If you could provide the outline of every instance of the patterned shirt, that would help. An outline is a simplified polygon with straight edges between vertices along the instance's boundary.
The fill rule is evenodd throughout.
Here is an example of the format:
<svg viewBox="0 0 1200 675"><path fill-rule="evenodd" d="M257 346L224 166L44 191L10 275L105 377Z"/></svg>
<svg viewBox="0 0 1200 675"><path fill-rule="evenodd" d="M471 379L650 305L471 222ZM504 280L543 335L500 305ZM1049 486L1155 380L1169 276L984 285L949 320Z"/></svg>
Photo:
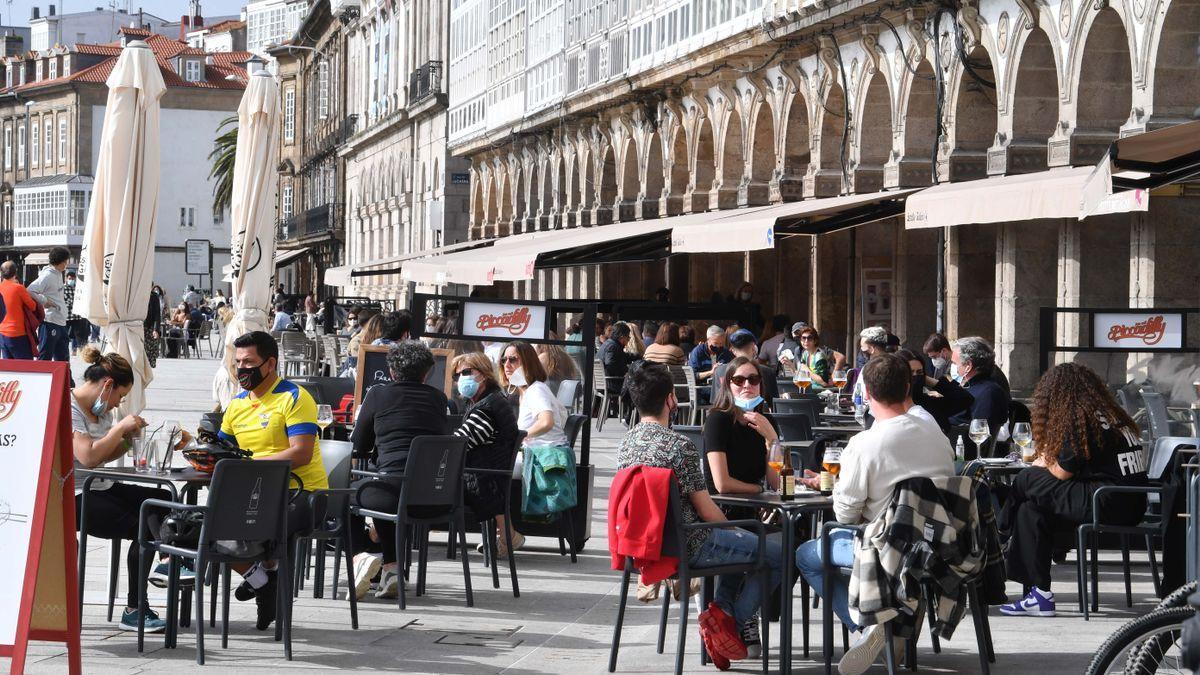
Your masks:
<svg viewBox="0 0 1200 675"><path fill-rule="evenodd" d="M71 282L63 285L63 289L64 301L65 301L68 314L67 321L74 321L83 318L74 313L74 301L76 286L75 282Z"/></svg>
<svg viewBox="0 0 1200 675"><path fill-rule="evenodd" d="M699 517L689 498L690 494L707 489L701 470L699 451L694 444L684 436L653 422L642 422L627 433L619 446L617 456L618 470L634 466L644 466L672 469L681 497L681 507L684 524L700 522ZM695 559L708 535L707 531L694 531L687 534L686 549L689 561Z"/></svg>

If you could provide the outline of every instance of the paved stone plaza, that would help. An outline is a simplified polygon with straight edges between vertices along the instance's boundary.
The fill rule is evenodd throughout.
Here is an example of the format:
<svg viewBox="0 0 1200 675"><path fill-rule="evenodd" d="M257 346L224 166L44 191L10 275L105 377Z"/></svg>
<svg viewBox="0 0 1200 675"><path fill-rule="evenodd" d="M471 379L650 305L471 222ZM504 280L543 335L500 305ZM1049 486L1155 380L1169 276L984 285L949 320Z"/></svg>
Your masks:
<svg viewBox="0 0 1200 675"><path fill-rule="evenodd" d="M553 540L532 538L518 557L522 597L513 599L502 566L501 589L494 589L478 554L470 551L476 607L464 606L460 564L446 560L440 545L432 549L427 597L410 597L409 610L401 613L392 601L364 600L360 605L360 629L353 632L344 591L340 599L313 599L310 584L295 605L293 662L284 661L281 645L253 628L254 606L232 600L230 648L221 650L218 629L208 629L206 672L265 671L273 669L363 670L421 673L597 673L605 671L620 578L610 568L604 537L607 489L612 477L621 426L614 423L593 438L593 459L597 467L592 536L576 566L560 555ZM1076 611L1073 557L1055 573L1059 618L1014 620L993 611L991 622L998 659L996 673L1082 673L1096 647L1125 620L1153 605L1151 586L1143 554L1135 568L1135 608L1124 609L1117 555L1101 568L1102 614L1087 624ZM107 541L91 539L82 638L86 673L155 673L197 671L191 628L181 631L178 650L162 649L160 636L149 636L145 655L137 653L135 634L117 631L115 622L105 621ZM209 388L215 360L162 361L149 392L148 419L178 419L193 427L201 412L211 408ZM655 654L658 607L643 607L631 598L618 672L669 673L673 666L675 630L669 629L667 654ZM924 640L920 654L922 669L934 672L978 673L972 624L967 620L938 656ZM30 652L31 673L65 673L65 651L61 646L35 643ZM690 622L688 672L713 671L699 666L695 621ZM802 658L797 626L795 671L821 673L819 662ZM819 611L812 627L815 657L819 652ZM165 593L152 588L151 603L161 609ZM753 664L746 661L740 671L752 672Z"/></svg>

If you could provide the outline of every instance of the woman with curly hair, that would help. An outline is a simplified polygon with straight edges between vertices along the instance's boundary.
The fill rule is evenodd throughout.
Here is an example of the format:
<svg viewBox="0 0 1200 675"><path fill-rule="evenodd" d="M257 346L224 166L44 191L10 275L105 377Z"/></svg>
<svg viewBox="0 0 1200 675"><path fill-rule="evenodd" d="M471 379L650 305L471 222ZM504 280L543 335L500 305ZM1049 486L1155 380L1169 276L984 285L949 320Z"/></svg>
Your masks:
<svg viewBox="0 0 1200 675"><path fill-rule="evenodd" d="M1012 534L1006 559L1008 577L1032 588L1025 597L999 608L1004 615L1053 616L1055 612L1054 594L1050 591L1050 571L1056 531L1074 531L1078 525L1093 519L1093 494L1105 485L1137 486L1146 484L1146 455L1140 444L1139 429L1094 371L1078 363L1063 363L1044 373L1035 390L1032 408L1032 429L1037 451L1036 461L1015 478L1003 517ZM1144 493L1111 493L1102 496L1099 505L1106 523L1132 526L1141 520L1146 508Z"/></svg>

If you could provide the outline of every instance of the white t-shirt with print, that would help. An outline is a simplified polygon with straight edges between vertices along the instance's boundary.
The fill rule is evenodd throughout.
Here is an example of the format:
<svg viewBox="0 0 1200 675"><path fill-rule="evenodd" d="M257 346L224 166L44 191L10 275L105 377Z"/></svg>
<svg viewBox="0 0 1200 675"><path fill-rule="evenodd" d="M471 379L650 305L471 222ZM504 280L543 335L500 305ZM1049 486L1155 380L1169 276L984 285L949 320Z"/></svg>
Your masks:
<svg viewBox="0 0 1200 675"><path fill-rule="evenodd" d="M567 416L567 411L545 382L534 382L527 387L520 400L517 423L519 429L526 430L532 427L541 413L547 411L552 413L554 424L552 429L534 438L525 438L524 447L568 447L569 443L564 429Z"/></svg>

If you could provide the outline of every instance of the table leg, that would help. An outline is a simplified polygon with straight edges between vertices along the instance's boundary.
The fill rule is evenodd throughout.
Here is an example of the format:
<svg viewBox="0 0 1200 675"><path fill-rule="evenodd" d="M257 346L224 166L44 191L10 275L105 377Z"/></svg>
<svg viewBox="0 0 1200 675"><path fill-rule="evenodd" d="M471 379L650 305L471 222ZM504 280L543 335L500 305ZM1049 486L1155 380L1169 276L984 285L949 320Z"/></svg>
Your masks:
<svg viewBox="0 0 1200 675"><path fill-rule="evenodd" d="M781 593L782 605L780 615L780 673L791 673L792 651L792 638L793 594L792 589L795 523L791 514L786 510L780 509L784 526L782 541L783 559L781 581Z"/></svg>

